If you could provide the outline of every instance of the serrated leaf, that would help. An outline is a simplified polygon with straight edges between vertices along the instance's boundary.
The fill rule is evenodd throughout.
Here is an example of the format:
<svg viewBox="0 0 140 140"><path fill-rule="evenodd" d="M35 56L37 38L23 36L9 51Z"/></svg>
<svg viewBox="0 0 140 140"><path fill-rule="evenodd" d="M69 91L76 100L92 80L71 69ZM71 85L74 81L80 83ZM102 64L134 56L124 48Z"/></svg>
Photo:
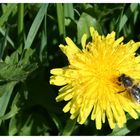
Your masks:
<svg viewBox="0 0 140 140"><path fill-rule="evenodd" d="M3 85L3 82L17 81L21 81L25 79L27 74L25 73L27 72L23 71L21 66L15 65L9 65L7 64L6 66L1 69L0 70L0 77L2 77L0 80L0 81Z"/></svg>
<svg viewBox="0 0 140 140"><path fill-rule="evenodd" d="M17 82L25 80L29 74L37 68L37 65L36 64L22 65L24 66L14 65L9 65L1 62L0 65L0 96L2 96L4 92L7 88L7 85L8 87L10 83L13 82L17 83Z"/></svg>
<svg viewBox="0 0 140 140"><path fill-rule="evenodd" d="M18 51L14 51L16 52L13 52L11 56L6 56L5 61L6 64L12 64L10 65L14 64L18 64L18 62L19 56Z"/></svg>
<svg viewBox="0 0 140 140"><path fill-rule="evenodd" d="M34 63L30 64L24 65L23 69L26 73L30 73L35 70L38 66L37 67L37 63Z"/></svg>

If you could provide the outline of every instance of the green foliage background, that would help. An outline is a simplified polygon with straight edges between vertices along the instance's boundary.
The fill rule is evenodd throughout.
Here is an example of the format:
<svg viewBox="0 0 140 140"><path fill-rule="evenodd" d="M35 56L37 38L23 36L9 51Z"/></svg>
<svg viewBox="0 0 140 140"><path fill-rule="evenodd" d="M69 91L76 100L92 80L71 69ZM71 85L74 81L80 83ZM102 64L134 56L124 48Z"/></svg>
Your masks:
<svg viewBox="0 0 140 140"><path fill-rule="evenodd" d="M123 36L125 37L125 43L131 39L138 41L140 40L140 4L70 4L58 4L1 4L0 7L0 135L140 135L140 119L134 120L127 113L127 119L128 121L123 128L116 128L112 130L108 127L108 122L105 123L100 131L95 129L95 122L91 121L89 118L84 125L79 125L75 120L73 121L69 119L70 114L63 113L62 109L67 102L56 103L55 98L57 96L59 87L49 85L50 69L58 67L62 67L68 64L67 59L58 47L60 43L65 44L64 38L68 36L80 47L81 47L80 43L81 37L85 31L89 36L89 27L93 26L102 34L106 34L116 30L116 38Z"/></svg>

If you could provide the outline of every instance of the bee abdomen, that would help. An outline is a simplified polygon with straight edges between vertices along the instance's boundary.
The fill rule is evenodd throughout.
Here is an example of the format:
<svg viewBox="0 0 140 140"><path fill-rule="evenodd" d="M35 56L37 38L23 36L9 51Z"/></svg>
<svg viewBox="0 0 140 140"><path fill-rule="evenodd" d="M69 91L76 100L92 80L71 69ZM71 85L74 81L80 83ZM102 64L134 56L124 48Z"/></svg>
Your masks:
<svg viewBox="0 0 140 140"><path fill-rule="evenodd" d="M130 90L130 92L134 99L139 103L140 103L140 85L133 85L133 86Z"/></svg>

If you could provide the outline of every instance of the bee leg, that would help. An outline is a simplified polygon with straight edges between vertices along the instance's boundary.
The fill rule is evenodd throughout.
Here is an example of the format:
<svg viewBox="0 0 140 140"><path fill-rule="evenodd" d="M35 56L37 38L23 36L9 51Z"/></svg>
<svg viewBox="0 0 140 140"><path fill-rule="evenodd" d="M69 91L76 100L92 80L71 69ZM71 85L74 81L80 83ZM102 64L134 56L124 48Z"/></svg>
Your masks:
<svg viewBox="0 0 140 140"><path fill-rule="evenodd" d="M117 85L121 86L122 84L120 82L116 82Z"/></svg>
<svg viewBox="0 0 140 140"><path fill-rule="evenodd" d="M116 93L121 93L126 91L126 89L123 90Z"/></svg>

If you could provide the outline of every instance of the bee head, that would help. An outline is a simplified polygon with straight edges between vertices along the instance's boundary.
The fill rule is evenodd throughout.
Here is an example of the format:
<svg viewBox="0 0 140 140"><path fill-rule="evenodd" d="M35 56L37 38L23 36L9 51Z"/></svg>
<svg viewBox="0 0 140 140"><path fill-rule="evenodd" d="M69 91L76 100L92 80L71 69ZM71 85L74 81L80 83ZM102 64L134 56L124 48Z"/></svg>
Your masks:
<svg viewBox="0 0 140 140"><path fill-rule="evenodd" d="M126 75L125 74L121 74L118 78L118 81L121 82L126 78Z"/></svg>

